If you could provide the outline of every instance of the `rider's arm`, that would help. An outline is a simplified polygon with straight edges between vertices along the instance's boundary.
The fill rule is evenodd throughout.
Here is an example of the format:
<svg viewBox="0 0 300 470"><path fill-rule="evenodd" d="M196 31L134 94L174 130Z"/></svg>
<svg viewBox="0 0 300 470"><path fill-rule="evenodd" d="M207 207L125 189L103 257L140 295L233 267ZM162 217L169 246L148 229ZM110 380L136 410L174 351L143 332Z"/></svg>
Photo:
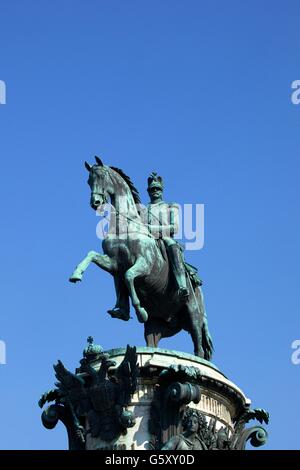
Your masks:
<svg viewBox="0 0 300 470"><path fill-rule="evenodd" d="M149 228L153 236L157 238L173 237L174 234L178 232L179 226L179 208L177 204L171 203L168 207L164 206L161 212L155 214L152 220L154 219L156 223L152 223L148 225Z"/></svg>

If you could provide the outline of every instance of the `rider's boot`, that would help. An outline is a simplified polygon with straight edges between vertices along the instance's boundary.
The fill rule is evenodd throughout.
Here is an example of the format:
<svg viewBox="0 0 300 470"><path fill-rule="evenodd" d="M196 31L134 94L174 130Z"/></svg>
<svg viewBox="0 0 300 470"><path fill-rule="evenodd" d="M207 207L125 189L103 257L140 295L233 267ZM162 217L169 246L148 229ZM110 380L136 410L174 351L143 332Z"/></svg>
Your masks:
<svg viewBox="0 0 300 470"><path fill-rule="evenodd" d="M130 315L129 311L121 307L116 306L116 307L107 311L111 316L113 318L121 319L122 320L127 321L130 319Z"/></svg>
<svg viewBox="0 0 300 470"><path fill-rule="evenodd" d="M168 246L168 250L169 258L171 265L178 287L178 295L181 300L187 302L189 295L189 291L187 287L185 267L184 266L181 250L180 246L176 243Z"/></svg>
<svg viewBox="0 0 300 470"><path fill-rule="evenodd" d="M115 286L117 298L116 304L114 308L109 310L108 311L112 318L115 318L127 321L130 319L130 312L129 297L127 289L124 286L124 281L121 276L114 276Z"/></svg>

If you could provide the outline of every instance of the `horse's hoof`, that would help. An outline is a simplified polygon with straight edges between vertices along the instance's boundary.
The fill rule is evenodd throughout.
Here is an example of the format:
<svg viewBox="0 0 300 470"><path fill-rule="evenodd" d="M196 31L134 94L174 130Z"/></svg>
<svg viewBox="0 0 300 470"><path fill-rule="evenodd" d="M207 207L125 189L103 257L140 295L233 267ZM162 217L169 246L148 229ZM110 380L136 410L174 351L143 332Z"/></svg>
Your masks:
<svg viewBox="0 0 300 470"><path fill-rule="evenodd" d="M117 318L126 321L128 321L130 318L129 312L128 312L125 310L118 308L113 308L115 309L108 310L108 312L111 316L113 318Z"/></svg>
<svg viewBox="0 0 300 470"><path fill-rule="evenodd" d="M69 282L74 283L78 282L82 280L82 275L77 274L76 276L75 274L73 275L69 278Z"/></svg>
<svg viewBox="0 0 300 470"><path fill-rule="evenodd" d="M137 318L140 323L144 323L148 320L148 316L147 311L143 308L142 307L136 310L136 312Z"/></svg>

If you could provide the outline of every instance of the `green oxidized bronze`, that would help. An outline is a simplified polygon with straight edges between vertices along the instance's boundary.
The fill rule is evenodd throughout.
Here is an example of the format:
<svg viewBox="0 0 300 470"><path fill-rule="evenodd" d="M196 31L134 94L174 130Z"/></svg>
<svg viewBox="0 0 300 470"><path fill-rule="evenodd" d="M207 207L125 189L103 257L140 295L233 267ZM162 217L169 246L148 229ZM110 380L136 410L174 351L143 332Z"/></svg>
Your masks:
<svg viewBox="0 0 300 470"><path fill-rule="evenodd" d="M247 442L250 441L251 445L255 447L260 447L266 443L268 435L265 429L261 426L254 426L250 428L245 428L246 421L236 423L234 433L230 435L229 429L224 426L216 430L216 419L212 417L208 425L205 415L198 410L187 407L182 415L180 420L181 424L182 432L171 437L161 448L163 450L245 450ZM268 413L263 410L251 410L251 419L258 419L257 412L263 412L264 416L263 421L268 425Z"/></svg>
<svg viewBox="0 0 300 470"><path fill-rule="evenodd" d="M192 366L172 365L167 369L163 370L159 376L151 407L151 417L149 421L149 431L153 438L150 443L152 450L244 450L248 441L255 447L260 447L266 443L268 435L265 429L258 425L249 428L244 427L250 420L256 419L261 423L269 423L269 415L264 409L250 409L249 405L243 405L235 419L233 429L224 425L217 428L217 417L211 417L208 423L204 413L189 406L193 403L197 405L201 400L203 380L200 370ZM217 381L211 383L213 388L217 391Z"/></svg>
<svg viewBox="0 0 300 470"><path fill-rule="evenodd" d="M53 429L60 419L66 426L69 438L69 449L84 449L86 445L86 435L90 434L91 438L98 438L108 442L127 432L128 428L134 426L135 418L132 412L126 409L137 387L137 378L139 374L137 359L136 348L128 346L123 360L119 366L110 373L110 368L115 367L117 363L110 359L109 355L104 353L101 347L93 343L93 339L89 337L87 347L80 362L81 366L77 369L75 374L66 369L61 360L54 366L55 374L57 379L56 388L43 394L38 404L41 408L48 402L55 402L42 412L42 422L46 428ZM94 367L95 360L100 366L97 371ZM85 427L88 422L88 429Z"/></svg>
<svg viewBox="0 0 300 470"><path fill-rule="evenodd" d="M250 402L239 388L210 362L213 350L212 340L209 331L200 280L196 269L184 260L182 246L174 239L179 227L179 204L163 201L164 182L156 172L148 177L148 193L151 201L146 207L141 205L139 194L129 177L120 169L104 165L97 156L95 165L84 164L89 172L90 200L92 208L105 218L108 207L110 215L108 232L102 243L103 254L91 251L77 267L69 280L79 282L91 262L113 275L116 294L116 305L107 312L113 317L125 321L130 320L130 299L135 310L138 320L143 323L147 347L139 348L131 347L114 349L106 352L89 337L79 366L73 374L59 361L54 367L57 383L56 388L42 395L39 404L42 408L47 402L53 402L42 412L42 422L46 428L53 429L60 419L65 424L69 439L69 449L153 450L243 450L249 440L254 447L262 446L267 440L267 432L260 424L246 429L246 424L253 419L267 423L270 415L263 409L250 409ZM159 339L175 335L182 330L188 331L192 338L195 355L158 348Z"/></svg>
<svg viewBox="0 0 300 470"><path fill-rule="evenodd" d="M105 204L109 202L111 207L111 215L108 233L102 244L104 255L91 250L77 267L69 280L74 283L80 281L89 264L93 263L111 274L114 278L117 299L115 307L109 311L111 316L126 321L130 319L129 304L130 298L139 322L144 323L146 344L150 347L157 347L161 338L172 336L183 330L188 331L192 338L195 355L210 360L213 349L212 340L209 332L201 285L196 269L184 262L181 246L173 238L178 228L178 214L177 205L164 202L162 198L163 179L153 172L148 180L148 190L151 201L146 210L141 209L139 194L128 176L120 169L103 165L102 161L96 156L96 165L85 164L89 174L88 182L91 189L91 207L103 215Z"/></svg>

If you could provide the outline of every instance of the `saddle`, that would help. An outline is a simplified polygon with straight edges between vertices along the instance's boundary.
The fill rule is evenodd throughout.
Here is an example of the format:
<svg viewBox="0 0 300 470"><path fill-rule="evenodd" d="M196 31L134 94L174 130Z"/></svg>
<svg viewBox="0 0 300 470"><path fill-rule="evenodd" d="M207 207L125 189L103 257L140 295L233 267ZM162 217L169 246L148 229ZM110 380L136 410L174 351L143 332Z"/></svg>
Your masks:
<svg viewBox="0 0 300 470"><path fill-rule="evenodd" d="M194 266L188 263L184 260L184 266L187 274L190 278L193 288L195 288L199 286L202 286L203 283L198 274L198 269ZM166 248L164 241L161 238L156 240L159 249L165 261L168 261L168 256ZM181 249L182 253L184 252L184 248L183 245L178 242L177 242Z"/></svg>

